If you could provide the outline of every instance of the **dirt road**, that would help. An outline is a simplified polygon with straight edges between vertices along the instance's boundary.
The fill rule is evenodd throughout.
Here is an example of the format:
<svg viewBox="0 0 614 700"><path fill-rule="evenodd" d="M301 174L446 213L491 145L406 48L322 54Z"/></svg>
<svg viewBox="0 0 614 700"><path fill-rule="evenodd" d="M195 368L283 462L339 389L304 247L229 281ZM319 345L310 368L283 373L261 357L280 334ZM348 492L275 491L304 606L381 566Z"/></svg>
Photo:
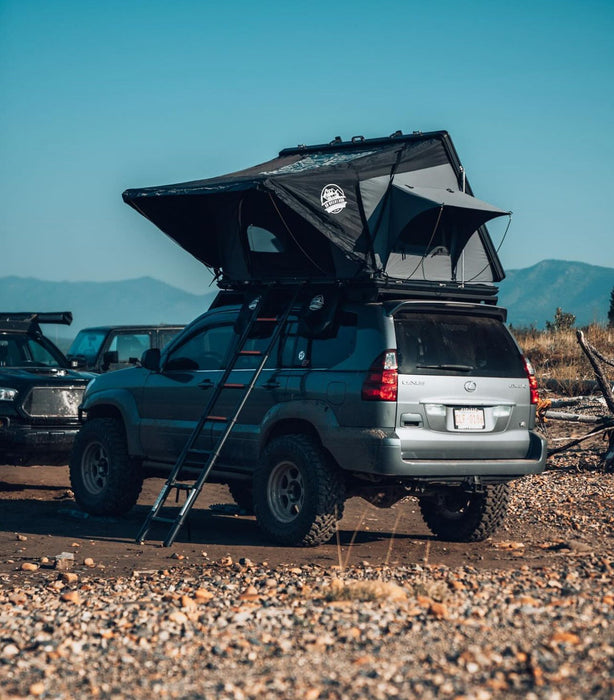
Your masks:
<svg viewBox="0 0 614 700"><path fill-rule="evenodd" d="M348 699L401 697L440 698L543 698L549 700L614 697L614 475L602 471L599 445L552 459L547 473L515 482L507 521L496 536L480 544L453 544L435 540L427 533L412 499L383 511L356 499L349 502L335 542L313 549L275 547L265 542L253 518L236 516L211 504L232 504L225 488L207 486L191 518L191 531L184 530L173 548L161 548L159 539L137 546L135 536L161 484L148 481L138 506L123 519L83 517L70 496L67 468L0 468L0 697L177 698L215 697L225 700L308 698ZM54 570L55 557L66 551L75 557L70 571Z"/></svg>
<svg viewBox="0 0 614 700"><path fill-rule="evenodd" d="M140 546L134 539L163 481L151 479L146 482L138 504L125 518L94 518L80 511L72 498L67 467L22 467L0 466L0 573L17 572L25 562L38 563L46 557L52 564L61 552L73 552L76 566L92 558L97 573L106 576L128 575L135 570L153 570L230 556L235 561L245 557L256 563L267 562L272 566L314 563L327 567L368 562L373 565L443 564L449 567L471 564L481 569L503 568L517 565L520 556L526 565L540 566L556 555L562 541L597 552L604 548L611 552L611 540L599 536L599 532L568 523L562 528L560 518L555 517L557 498L568 498L560 487L561 478L571 478L568 472L551 472L516 483L509 515L505 525L491 541L473 544L440 542L432 537L420 517L416 501L410 498L389 509L378 509L360 499L349 500L336 540L317 548L284 548L269 544L257 527L254 517L233 514L232 501L225 486L206 485L187 525L171 548L163 548L160 543L166 531L161 527L150 532L151 540ZM582 500L582 490L591 489L583 482L570 516L584 517L599 504L593 497ZM588 473L597 485L605 483L601 475Z"/></svg>

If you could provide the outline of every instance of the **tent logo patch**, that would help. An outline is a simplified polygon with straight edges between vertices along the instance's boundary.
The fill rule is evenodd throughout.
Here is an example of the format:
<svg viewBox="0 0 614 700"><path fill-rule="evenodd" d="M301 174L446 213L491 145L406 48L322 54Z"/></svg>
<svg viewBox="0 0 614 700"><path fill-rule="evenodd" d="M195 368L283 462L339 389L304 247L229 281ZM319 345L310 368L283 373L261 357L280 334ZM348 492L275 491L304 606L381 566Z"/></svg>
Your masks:
<svg viewBox="0 0 614 700"><path fill-rule="evenodd" d="M321 190L321 204L328 214L338 214L347 206L347 199L342 188L335 184L328 184Z"/></svg>

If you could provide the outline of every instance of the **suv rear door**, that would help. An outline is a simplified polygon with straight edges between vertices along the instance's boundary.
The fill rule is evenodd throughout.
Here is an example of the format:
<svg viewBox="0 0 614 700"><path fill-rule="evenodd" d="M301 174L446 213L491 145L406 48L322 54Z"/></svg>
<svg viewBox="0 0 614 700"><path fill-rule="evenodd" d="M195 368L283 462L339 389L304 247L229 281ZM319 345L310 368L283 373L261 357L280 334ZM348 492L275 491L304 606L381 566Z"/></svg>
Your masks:
<svg viewBox="0 0 614 700"><path fill-rule="evenodd" d="M497 314L498 309L453 308L449 306L414 307L408 304L396 309L394 316L399 362L397 427L404 459L512 459L525 457L529 448L529 427L531 420L530 392L528 379L520 350Z"/></svg>

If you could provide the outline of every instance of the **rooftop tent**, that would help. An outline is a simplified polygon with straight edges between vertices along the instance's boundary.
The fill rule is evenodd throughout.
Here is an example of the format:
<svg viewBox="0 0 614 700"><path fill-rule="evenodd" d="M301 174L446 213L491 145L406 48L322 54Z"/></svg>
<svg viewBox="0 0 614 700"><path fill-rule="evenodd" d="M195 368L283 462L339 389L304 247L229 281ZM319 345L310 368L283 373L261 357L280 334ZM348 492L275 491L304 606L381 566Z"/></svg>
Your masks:
<svg viewBox="0 0 614 700"><path fill-rule="evenodd" d="M358 137L350 141L286 149L269 162L220 177L165 186L126 190L122 198L203 263L214 270L229 285L247 281L309 279L315 281L349 280L418 281L493 283L505 276L484 223L507 213L473 197L447 131L366 140Z"/></svg>

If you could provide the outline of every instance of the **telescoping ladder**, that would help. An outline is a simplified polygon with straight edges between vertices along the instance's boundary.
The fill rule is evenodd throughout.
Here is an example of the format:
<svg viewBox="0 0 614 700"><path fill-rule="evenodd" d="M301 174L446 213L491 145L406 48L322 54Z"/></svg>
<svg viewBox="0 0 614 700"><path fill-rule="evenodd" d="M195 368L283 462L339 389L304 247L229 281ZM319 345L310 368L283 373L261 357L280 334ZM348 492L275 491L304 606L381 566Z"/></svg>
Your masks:
<svg viewBox="0 0 614 700"><path fill-rule="evenodd" d="M157 522L171 524L170 529L163 543L165 547L171 546L201 491L210 473L216 464L223 448L268 359L278 340L297 299L298 288L280 316L268 317L260 316L268 297L267 290L259 296L251 313L219 382L215 387L201 417L189 437L136 538L137 543L143 543L153 524ZM275 325L265 351L247 350L245 346L255 326L261 323L274 323ZM258 357L259 361L247 383L232 383L228 380L239 359L246 356ZM236 404L231 416L220 416L214 414L216 404L223 391L236 391L238 396ZM166 517L159 514L173 490L186 492L186 500L180 508L175 517ZM202 450L195 447L205 428L216 422L224 423L224 427L215 440L210 450ZM181 482L178 477L184 467L200 467L201 471L194 483Z"/></svg>

